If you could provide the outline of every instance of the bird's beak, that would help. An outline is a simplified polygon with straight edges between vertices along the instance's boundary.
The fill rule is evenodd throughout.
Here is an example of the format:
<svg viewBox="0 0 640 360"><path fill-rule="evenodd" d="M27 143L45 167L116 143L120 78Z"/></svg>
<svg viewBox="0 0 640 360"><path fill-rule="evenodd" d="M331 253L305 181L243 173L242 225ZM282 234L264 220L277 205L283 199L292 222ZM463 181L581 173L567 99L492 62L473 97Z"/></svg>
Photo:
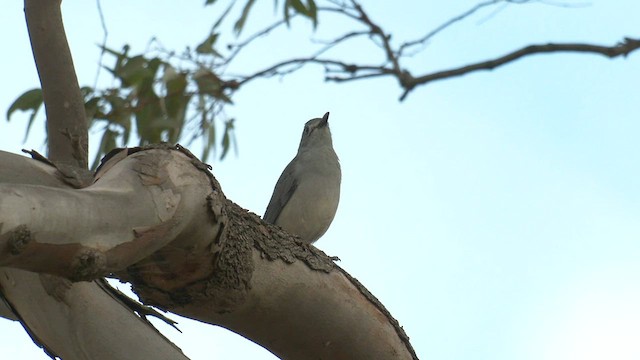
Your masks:
<svg viewBox="0 0 640 360"><path fill-rule="evenodd" d="M322 118L322 122L319 124L322 126L326 126L328 122L329 114L331 113L327 112L326 112Z"/></svg>

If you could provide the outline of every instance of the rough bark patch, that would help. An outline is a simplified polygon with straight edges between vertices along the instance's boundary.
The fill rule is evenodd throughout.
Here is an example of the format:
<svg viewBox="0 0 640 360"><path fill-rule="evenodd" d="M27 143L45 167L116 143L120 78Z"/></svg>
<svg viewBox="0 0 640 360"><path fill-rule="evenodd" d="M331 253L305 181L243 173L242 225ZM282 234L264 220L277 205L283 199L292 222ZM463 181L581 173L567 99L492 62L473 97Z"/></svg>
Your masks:
<svg viewBox="0 0 640 360"><path fill-rule="evenodd" d="M269 226L256 215L241 208L237 205L229 202L228 207L234 208L233 213L237 214L235 219L232 219L232 227L241 226L252 222L253 226L245 226L247 232L251 232L251 237L256 248L261 251L264 257L271 261L280 260L290 264L298 260L303 262L311 269L328 273L334 269L335 265L333 259L317 248L298 239L299 238L288 233L275 225Z"/></svg>
<svg viewBox="0 0 640 360"><path fill-rule="evenodd" d="M31 233L26 225L20 225L10 232L8 242L8 250L11 255L18 255L23 252L26 247L32 239Z"/></svg>

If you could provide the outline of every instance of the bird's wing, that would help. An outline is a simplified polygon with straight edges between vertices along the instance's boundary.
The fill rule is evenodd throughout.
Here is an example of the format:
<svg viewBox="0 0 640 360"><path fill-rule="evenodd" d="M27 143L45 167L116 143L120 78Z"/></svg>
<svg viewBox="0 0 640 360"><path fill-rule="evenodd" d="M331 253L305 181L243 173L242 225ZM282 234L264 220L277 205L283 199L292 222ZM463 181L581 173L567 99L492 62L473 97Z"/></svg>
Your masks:
<svg viewBox="0 0 640 360"><path fill-rule="evenodd" d="M270 223L275 224L284 207L290 200L298 185L297 180L296 182L293 170L295 158L287 166L276 183L272 196L264 215L263 220Z"/></svg>

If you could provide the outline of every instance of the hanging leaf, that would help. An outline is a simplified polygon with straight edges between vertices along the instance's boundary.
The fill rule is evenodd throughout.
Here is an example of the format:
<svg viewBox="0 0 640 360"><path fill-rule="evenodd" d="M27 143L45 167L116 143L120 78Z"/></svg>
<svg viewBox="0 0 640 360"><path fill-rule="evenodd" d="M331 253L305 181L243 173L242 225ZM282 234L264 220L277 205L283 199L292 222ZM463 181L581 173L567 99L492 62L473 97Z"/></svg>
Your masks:
<svg viewBox="0 0 640 360"><path fill-rule="evenodd" d="M165 79L166 95L163 99L167 118L171 124L168 134L168 142L178 142L185 120L188 105L191 99L191 95L186 92L187 86L187 77L186 73L176 73L172 76L166 76L167 69L165 69Z"/></svg>
<svg viewBox="0 0 640 360"><path fill-rule="evenodd" d="M12 114L14 112L17 110L26 111L30 110L33 112L37 111L43 103L43 97L41 89L32 89L27 91L21 95L12 103L7 112L7 121L9 121Z"/></svg>
<svg viewBox="0 0 640 360"><path fill-rule="evenodd" d="M225 10L215 23L212 28L212 31L218 28L222 23L226 17L229 13L232 8L235 4L235 1L232 1Z"/></svg>
<svg viewBox="0 0 640 360"><path fill-rule="evenodd" d="M306 5L300 0L286 0L284 7L284 18L288 26L290 23L290 8L295 13L305 16L313 21L314 29L317 25L317 7L314 0L308 0Z"/></svg>
<svg viewBox="0 0 640 360"><path fill-rule="evenodd" d="M220 53L215 50L214 46L220 34L216 33L212 33L201 43L195 49L197 53L202 54L208 54L213 55L217 57L223 57Z"/></svg>
<svg viewBox="0 0 640 360"><path fill-rule="evenodd" d="M115 76L122 66L125 61L128 57L128 52L130 48L129 45L124 45L122 52L116 51L105 46L99 46L102 51L115 56L116 60L113 68L109 68L105 66L102 66L113 75Z"/></svg>
<svg viewBox="0 0 640 360"><path fill-rule="evenodd" d="M113 131L108 128L106 128L104 132L97 152L92 164L91 169L95 170L99 164L101 157L109 151L117 147L116 144L116 138L118 133Z"/></svg>
<svg viewBox="0 0 640 360"><path fill-rule="evenodd" d="M193 75L193 79L194 79L198 88L199 93L209 95L216 99L220 100L227 103L232 103L231 99L224 93L223 81L215 74L207 69L201 68Z"/></svg>
<svg viewBox="0 0 640 360"><path fill-rule="evenodd" d="M36 116L39 110L43 103L43 97L42 90L38 88L39 89L32 89L27 91L18 97L11 105L7 111L6 118L7 116L7 121L10 121L11 116L16 110L27 111L31 111L29 118L23 141L25 143L29 133Z"/></svg>
<svg viewBox="0 0 640 360"><path fill-rule="evenodd" d="M256 0L247 0L247 2L244 7L241 15L234 25L234 30L237 36L240 34L244 26L247 19L252 6L254 5L255 1Z"/></svg>
<svg viewBox="0 0 640 360"><path fill-rule="evenodd" d="M148 61L143 57L145 56L140 55L131 58L127 60L121 68L116 72L116 76L122 81L123 86L128 87L138 84L145 79L152 77L153 75L148 67Z"/></svg>
<svg viewBox="0 0 640 360"><path fill-rule="evenodd" d="M219 160L223 160L227 155L232 143L234 144L234 150L235 148L235 138L233 130L234 130L234 118L225 121L225 127L224 132L221 143L222 148L222 152Z"/></svg>
<svg viewBox="0 0 640 360"><path fill-rule="evenodd" d="M206 163L208 159L211 152L215 152L215 134L216 136L215 126L212 118L211 122L206 121L206 117L203 115L204 124L203 129L204 141L204 146L202 155L201 160Z"/></svg>

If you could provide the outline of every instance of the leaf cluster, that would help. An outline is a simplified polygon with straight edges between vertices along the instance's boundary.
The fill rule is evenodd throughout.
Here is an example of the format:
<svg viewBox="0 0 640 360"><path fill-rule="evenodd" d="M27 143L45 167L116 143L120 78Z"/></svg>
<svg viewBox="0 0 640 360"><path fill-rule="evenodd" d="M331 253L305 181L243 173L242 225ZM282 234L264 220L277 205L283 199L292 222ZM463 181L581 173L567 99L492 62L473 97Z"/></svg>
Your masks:
<svg viewBox="0 0 640 360"><path fill-rule="evenodd" d="M164 142L176 143L182 141L189 144L201 139L202 147L201 159L206 162L213 153L220 160L225 158L232 147L236 147L234 132L234 119L226 115L225 106L232 104L232 95L240 85L236 80L222 80L222 73L225 67L237 53L232 52L225 57L218 47L222 25L238 1L230 0L226 8L215 22L210 32L202 42L180 54L165 49L155 40L156 50L138 54L131 54L130 45L124 45L119 51L104 44L100 46L102 53L112 58L112 63L102 68L111 75L113 85L108 87L88 86L82 87L88 124L90 129L101 134L100 143L92 167L97 167L100 158L113 148L128 145L134 135L140 146L153 143ZM18 110L27 112L29 116L25 136L25 142L43 103L42 89L34 88L23 93L12 103L7 112L7 121ZM300 14L317 24L317 9L314 0L285 0L283 7L284 18L287 24L293 15ZM247 0L232 27L235 37L240 35L256 0ZM213 5L217 0L206 0L204 5Z"/></svg>

